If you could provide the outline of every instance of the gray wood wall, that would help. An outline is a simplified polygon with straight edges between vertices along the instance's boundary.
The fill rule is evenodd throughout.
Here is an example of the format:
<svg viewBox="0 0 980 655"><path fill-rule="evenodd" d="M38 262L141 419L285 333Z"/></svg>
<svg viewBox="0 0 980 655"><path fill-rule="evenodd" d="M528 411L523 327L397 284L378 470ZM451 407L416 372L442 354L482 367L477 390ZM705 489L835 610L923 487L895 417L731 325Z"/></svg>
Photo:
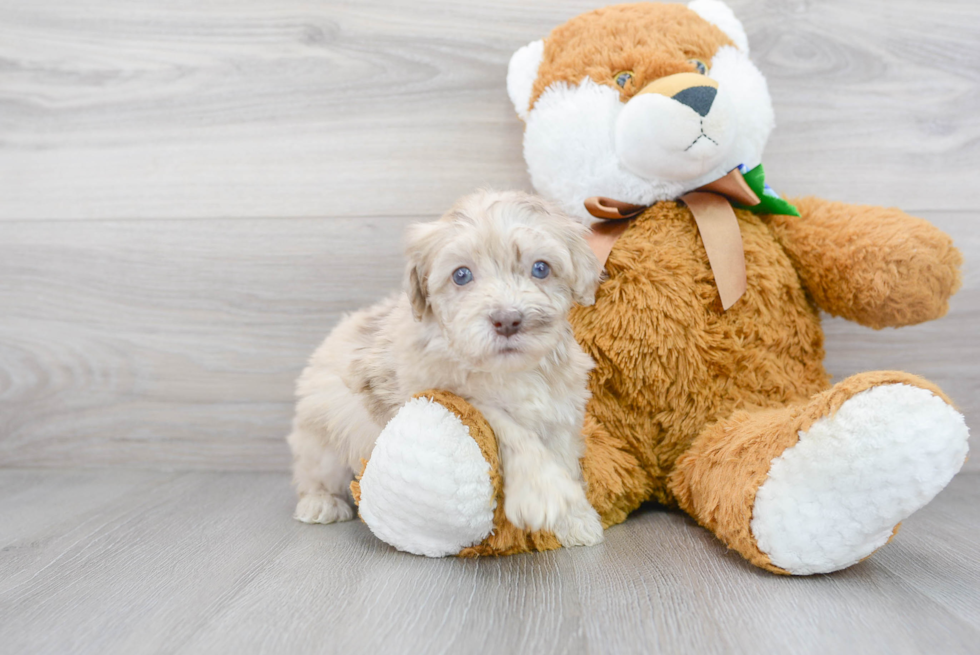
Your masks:
<svg viewBox="0 0 980 655"><path fill-rule="evenodd" d="M597 6L595 0L524 2L228 0L169 3L147 1L0 0L0 466L128 466L169 469L286 469L292 382L310 352L342 313L380 297L399 283L401 229L413 220L434 218L458 196L480 186L529 188L521 156L521 131L503 87L511 51L577 13ZM876 332L837 320L826 321L828 366L837 377L868 369L900 368L927 376L948 390L975 427L980 426L980 222L980 6L975 1L849 0L731 0L749 33L755 61L768 76L779 123L765 158L772 184L785 195L815 194L847 201L894 205L929 219L954 236L966 257L965 283L946 319L919 327Z"/></svg>

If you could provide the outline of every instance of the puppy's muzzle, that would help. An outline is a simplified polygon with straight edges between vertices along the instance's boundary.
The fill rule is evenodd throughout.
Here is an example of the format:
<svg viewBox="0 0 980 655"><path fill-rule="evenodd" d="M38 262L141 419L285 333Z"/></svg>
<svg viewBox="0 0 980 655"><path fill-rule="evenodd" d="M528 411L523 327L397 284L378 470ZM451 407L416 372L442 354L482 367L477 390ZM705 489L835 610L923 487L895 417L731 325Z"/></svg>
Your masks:
<svg viewBox="0 0 980 655"><path fill-rule="evenodd" d="M523 316L521 312L511 309L505 310L496 310L491 313L489 318L497 334L502 336L509 337L519 332L523 321Z"/></svg>

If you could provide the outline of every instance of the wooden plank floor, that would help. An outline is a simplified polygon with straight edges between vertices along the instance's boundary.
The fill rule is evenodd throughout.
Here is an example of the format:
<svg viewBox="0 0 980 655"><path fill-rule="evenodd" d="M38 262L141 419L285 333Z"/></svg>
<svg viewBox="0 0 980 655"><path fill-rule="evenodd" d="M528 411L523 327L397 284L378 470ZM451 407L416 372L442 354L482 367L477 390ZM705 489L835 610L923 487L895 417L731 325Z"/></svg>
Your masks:
<svg viewBox="0 0 980 655"><path fill-rule="evenodd" d="M609 531L603 546L500 559L428 561L385 548L359 523L314 528L293 522L284 437L292 411L292 384L308 355L342 313L376 300L399 285L401 232L408 222L431 219L474 187L530 188L521 155L521 130L503 86L512 51L597 2L593 0L416 0L202 0L172 4L148 0L0 0L0 653L458 653L977 653L980 637L980 456L935 501L906 522L896 541L874 558L830 577L780 578L755 570L682 515L649 508ZM827 368L837 377L872 369L904 369L930 378L952 395L974 427L980 425L980 184L980 5L974 0L821 0L729 1L749 33L753 58L768 78L779 122L764 159L772 184L783 193L903 207L950 232L965 255L964 285L945 320L877 333L840 320L827 319Z"/></svg>
<svg viewBox="0 0 980 655"><path fill-rule="evenodd" d="M292 413L292 383L311 351L340 315L381 297L399 284L401 231L408 222L436 217L459 195L481 185L527 188L519 122L504 91L507 60L515 49L596 3L592 0L470 1L207 0L169 5L147 0L0 0L0 260L0 466L134 466L153 469L285 470L289 463L283 440ZM946 0L923 6L911 0L828 0L820 2L732 0L751 38L753 58L768 78L779 125L767 147L766 166L774 186L788 195L815 194L847 201L896 205L929 219L953 235L966 258L964 285L945 319L912 328L876 332L842 321L827 321L827 365L837 378L862 370L902 369L928 377L946 390L975 426L980 424L980 220L980 186L973 182L980 158L980 77L980 5L974 0Z"/></svg>
<svg viewBox="0 0 980 655"><path fill-rule="evenodd" d="M931 505L906 521L894 542L867 561L837 574L804 578L780 578L751 567L683 515L649 507L609 531L604 545L548 553L476 560L428 559L400 553L381 544L360 521L331 526L309 526L290 520L291 498L286 474L250 473L0 470L0 652L7 653L393 653L864 653L977 653L980 626L980 474L961 474Z"/></svg>

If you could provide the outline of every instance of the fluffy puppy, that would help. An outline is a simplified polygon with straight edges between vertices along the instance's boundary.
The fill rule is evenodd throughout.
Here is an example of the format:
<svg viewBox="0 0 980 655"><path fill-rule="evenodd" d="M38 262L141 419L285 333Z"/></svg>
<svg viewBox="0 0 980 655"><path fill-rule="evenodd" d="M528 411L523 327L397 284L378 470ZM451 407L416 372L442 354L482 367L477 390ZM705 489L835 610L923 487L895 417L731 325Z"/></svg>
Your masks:
<svg viewBox="0 0 980 655"><path fill-rule="evenodd" d="M298 404L289 443L294 457L294 481L299 497L295 518L308 523L329 523L354 517L348 487L363 458L368 458L383 427L415 393L432 388L448 390L468 400L484 414L497 436L503 470L506 518L525 529L553 531L564 546L600 543L604 534L597 514L587 501L579 463L584 448L581 431L588 396L587 377L593 363L576 342L567 315L574 302L591 305L599 279L599 266L585 240L585 228L539 198L517 192L480 192L463 198L438 221L411 225L408 234L405 292L343 319L313 355L297 384Z"/></svg>

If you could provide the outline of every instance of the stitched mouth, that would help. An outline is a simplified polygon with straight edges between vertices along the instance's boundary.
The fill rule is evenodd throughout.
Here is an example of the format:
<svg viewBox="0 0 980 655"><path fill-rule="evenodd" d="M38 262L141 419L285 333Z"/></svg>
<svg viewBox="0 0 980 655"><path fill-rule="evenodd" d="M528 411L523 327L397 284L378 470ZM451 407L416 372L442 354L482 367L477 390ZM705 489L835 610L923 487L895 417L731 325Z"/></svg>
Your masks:
<svg viewBox="0 0 980 655"><path fill-rule="evenodd" d="M715 144L716 146L720 146L720 144L705 133L703 129L703 117L700 122L699 128L700 132L699 136L685 149L685 153L692 148L703 138L708 140Z"/></svg>
<svg viewBox="0 0 980 655"><path fill-rule="evenodd" d="M702 131L700 135L686 148L685 147L685 152L689 151L692 148L702 139L706 139L710 141L717 146L721 145L716 141L707 135Z"/></svg>

